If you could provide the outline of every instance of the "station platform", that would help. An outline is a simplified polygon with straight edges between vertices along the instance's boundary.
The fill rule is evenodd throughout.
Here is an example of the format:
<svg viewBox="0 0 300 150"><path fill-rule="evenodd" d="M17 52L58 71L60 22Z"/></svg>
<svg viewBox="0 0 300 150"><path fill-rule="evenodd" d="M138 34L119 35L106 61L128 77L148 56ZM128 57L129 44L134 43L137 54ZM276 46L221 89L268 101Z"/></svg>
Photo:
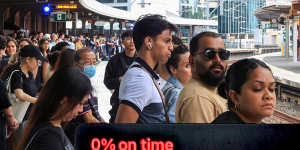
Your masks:
<svg viewBox="0 0 300 150"><path fill-rule="evenodd" d="M270 53L252 56L249 57L256 58L262 60L268 64L272 70L275 78L276 78L276 81L292 86L299 88L300 88L300 62L294 63L291 58L288 58L283 56L282 57L280 52L276 52L274 53ZM110 116L108 112L111 108L110 101L111 93L112 95L111 91L106 88L103 82L104 78L105 68L107 64L108 61L101 61L97 66L97 70L96 74L91 80L94 88L94 92L98 99L99 111L101 115L107 123L109 120Z"/></svg>
<svg viewBox="0 0 300 150"><path fill-rule="evenodd" d="M292 57L287 57L283 56L282 57L280 52L274 52L276 53L271 53L253 56L250 57L256 58L262 60L268 64L272 70L275 78L276 78L276 81L295 87L300 88L300 62L293 62Z"/></svg>

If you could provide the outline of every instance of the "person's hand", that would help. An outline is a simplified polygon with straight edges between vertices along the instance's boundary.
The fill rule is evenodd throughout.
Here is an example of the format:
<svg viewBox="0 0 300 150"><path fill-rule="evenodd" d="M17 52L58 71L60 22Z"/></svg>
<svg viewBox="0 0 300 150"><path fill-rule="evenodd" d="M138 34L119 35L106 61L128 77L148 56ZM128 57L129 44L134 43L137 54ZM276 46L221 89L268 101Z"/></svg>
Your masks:
<svg viewBox="0 0 300 150"><path fill-rule="evenodd" d="M19 124L15 117L13 116L11 116L7 118L7 127L8 125L6 139L10 137L14 132L15 131L19 128Z"/></svg>
<svg viewBox="0 0 300 150"><path fill-rule="evenodd" d="M122 81L123 77L124 76L120 76L119 79L119 81Z"/></svg>
<svg viewBox="0 0 300 150"><path fill-rule="evenodd" d="M9 117L7 119L7 124L9 128L9 129L14 130L18 129L19 125L19 124L15 117L13 116Z"/></svg>
<svg viewBox="0 0 300 150"><path fill-rule="evenodd" d="M44 57L47 57L48 53L47 55L47 51L44 51L43 54Z"/></svg>

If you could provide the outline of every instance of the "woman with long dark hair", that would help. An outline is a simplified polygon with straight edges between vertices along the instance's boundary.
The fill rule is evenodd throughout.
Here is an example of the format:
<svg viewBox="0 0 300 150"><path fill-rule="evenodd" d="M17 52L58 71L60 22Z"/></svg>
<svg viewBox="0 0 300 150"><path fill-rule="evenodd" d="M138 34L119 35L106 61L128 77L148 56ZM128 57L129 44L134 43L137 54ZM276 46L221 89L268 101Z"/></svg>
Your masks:
<svg viewBox="0 0 300 150"><path fill-rule="evenodd" d="M67 137L66 137L62 128L62 123L70 121L78 115L78 113L82 111L83 104L88 98L89 93L92 91L92 86L90 81L87 76L82 73L77 69L73 67L66 67L68 68L63 68L55 72L52 77L48 80L46 84L42 90L38 99L31 112L29 117L28 122L24 131L21 139L17 146L17 150L36 150L40 149L63 150L67 149L71 150L74 149Z"/></svg>
<svg viewBox="0 0 300 150"><path fill-rule="evenodd" d="M51 52L48 56L49 61L50 65L50 69L48 69L47 75L45 81L46 82L52 76L54 72L61 69L61 68L70 67L74 66L75 64L74 59L75 51L71 49L68 48L61 51L59 51Z"/></svg>

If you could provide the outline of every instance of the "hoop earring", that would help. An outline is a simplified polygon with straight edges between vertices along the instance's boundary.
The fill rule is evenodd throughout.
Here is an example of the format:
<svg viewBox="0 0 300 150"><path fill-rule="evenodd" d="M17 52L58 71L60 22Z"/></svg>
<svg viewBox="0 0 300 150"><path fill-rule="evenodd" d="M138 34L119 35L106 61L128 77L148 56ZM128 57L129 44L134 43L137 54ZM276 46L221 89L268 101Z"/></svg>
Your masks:
<svg viewBox="0 0 300 150"><path fill-rule="evenodd" d="M148 42L148 45L151 50L152 48L152 46L151 42Z"/></svg>
<svg viewBox="0 0 300 150"><path fill-rule="evenodd" d="M240 110L239 106L240 105L236 104L234 106L235 111L239 112Z"/></svg>

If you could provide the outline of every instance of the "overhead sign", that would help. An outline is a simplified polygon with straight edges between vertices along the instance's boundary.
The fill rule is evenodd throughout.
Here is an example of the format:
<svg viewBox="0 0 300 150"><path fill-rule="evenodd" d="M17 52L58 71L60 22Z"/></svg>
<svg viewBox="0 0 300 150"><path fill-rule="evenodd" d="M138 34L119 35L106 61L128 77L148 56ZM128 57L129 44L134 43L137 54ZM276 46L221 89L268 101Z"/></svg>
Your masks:
<svg viewBox="0 0 300 150"><path fill-rule="evenodd" d="M67 17L66 12L52 12L51 15L53 19L53 21L66 21L67 19Z"/></svg>
<svg viewBox="0 0 300 150"><path fill-rule="evenodd" d="M57 4L56 7L58 9L77 9L77 4Z"/></svg>
<svg viewBox="0 0 300 150"><path fill-rule="evenodd" d="M36 0L36 3L47 3L49 1L47 0Z"/></svg>
<svg viewBox="0 0 300 150"><path fill-rule="evenodd" d="M263 29L278 29L278 24L272 24L274 23L270 24L263 24L262 28L263 26Z"/></svg>

